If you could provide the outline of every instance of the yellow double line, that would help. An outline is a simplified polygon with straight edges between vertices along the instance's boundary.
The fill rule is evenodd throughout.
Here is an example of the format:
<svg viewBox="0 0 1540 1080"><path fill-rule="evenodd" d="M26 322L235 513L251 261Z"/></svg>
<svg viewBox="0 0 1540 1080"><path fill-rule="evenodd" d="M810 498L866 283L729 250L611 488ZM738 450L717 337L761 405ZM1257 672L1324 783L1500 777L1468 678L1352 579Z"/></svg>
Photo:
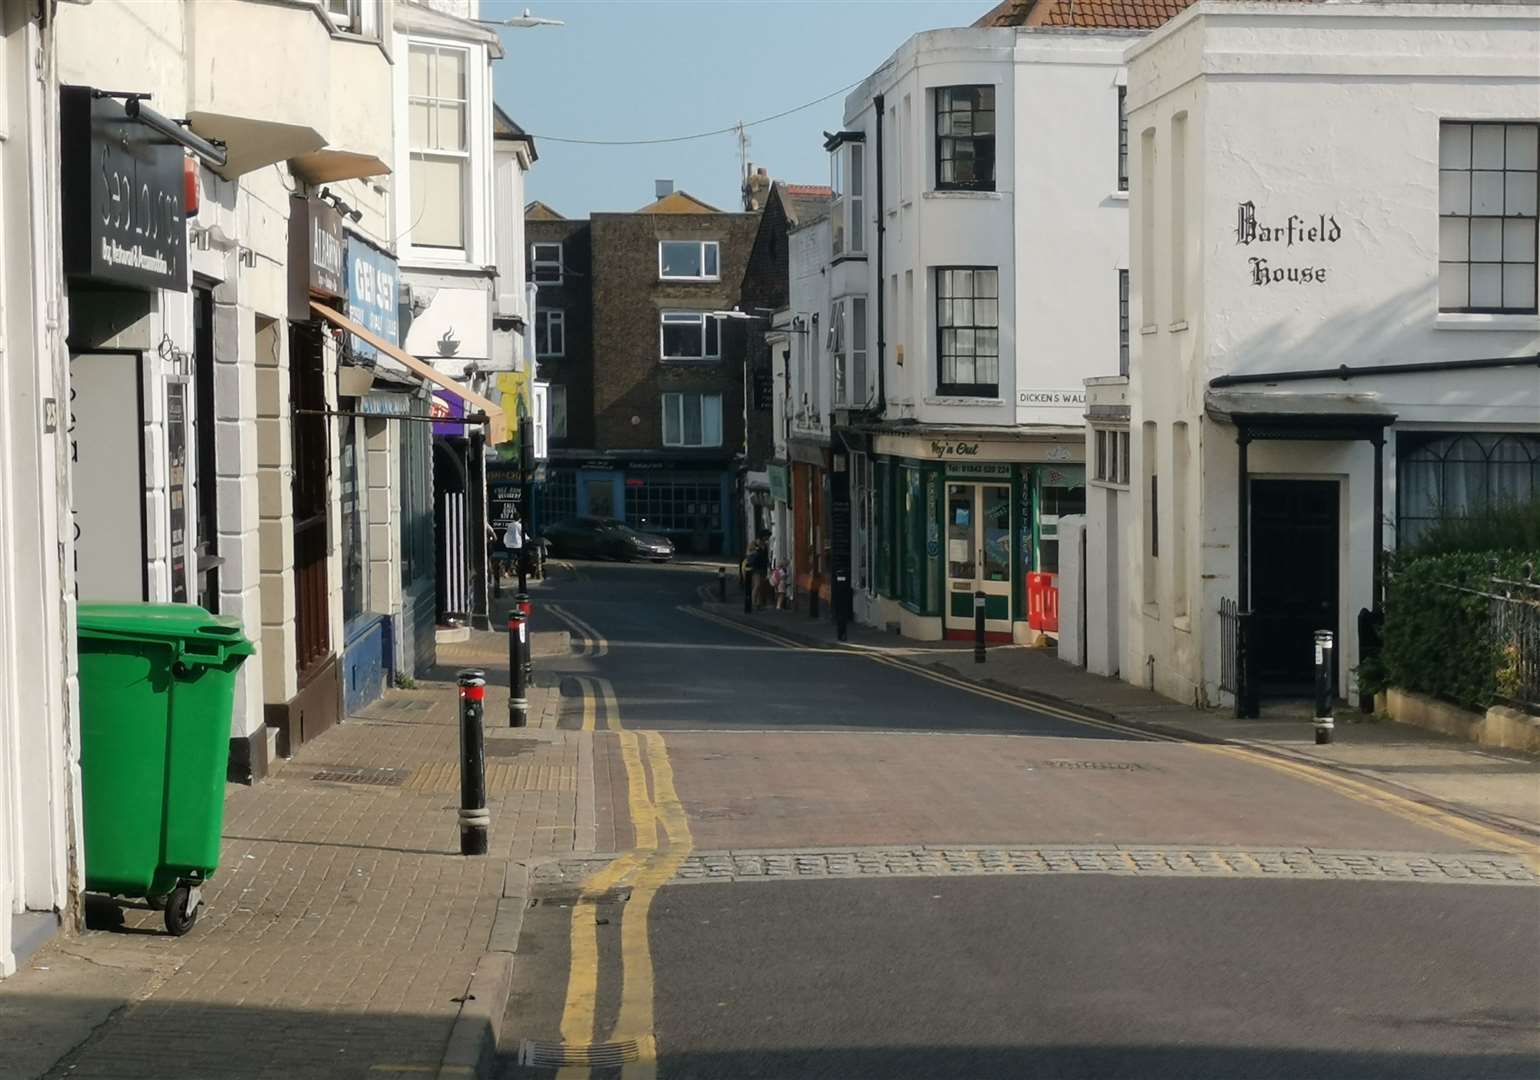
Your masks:
<svg viewBox="0 0 1540 1080"><path fill-rule="evenodd" d="M606 656L609 650L609 644L606 638L591 625L571 612L556 604L548 604L543 608L566 625L578 640L574 645L575 655L585 655L595 658Z"/></svg>
<svg viewBox="0 0 1540 1080"><path fill-rule="evenodd" d="M1434 806L1427 805L1374 784L1276 754L1232 743L1214 744L1193 741L1093 717L1069 709L1006 694L902 660L865 649L831 645L823 651L858 656L962 691L1029 711L1047 714L1090 726L1160 741L1185 743L1203 751L1222 754L1236 760L1271 769L1329 789L1346 798L1439 831L1484 850L1494 850L1517 854L1540 873L1540 844ZM688 609L698 617L789 648L808 648L788 638L698 609Z"/></svg>
<svg viewBox="0 0 1540 1080"><path fill-rule="evenodd" d="M634 732L622 728L618 703L608 680L578 676L583 698L583 730L595 730L601 712L605 729L616 732L627 781L628 809L635 836L634 847L585 881L572 914L568 984L561 1025L562 1042L575 1047L601 1042L635 1041L637 1057L622 1068L622 1076L642 1080L657 1076L654 1025L654 975L648 928L651 904L659 889L671 879L694 846L662 736L656 732ZM619 1016L607 1038L598 1038L596 1013L599 961L595 904L605 893L628 881L632 891L621 918L621 990ZM557 1076L569 1080L591 1075L588 1066L563 1067Z"/></svg>

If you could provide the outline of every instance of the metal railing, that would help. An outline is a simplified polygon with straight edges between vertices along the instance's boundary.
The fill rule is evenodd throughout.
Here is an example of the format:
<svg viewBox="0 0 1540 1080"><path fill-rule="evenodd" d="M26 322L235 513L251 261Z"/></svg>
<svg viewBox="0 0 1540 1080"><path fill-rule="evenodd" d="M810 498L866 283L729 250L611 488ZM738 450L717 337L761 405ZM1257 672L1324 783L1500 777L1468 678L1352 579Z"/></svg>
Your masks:
<svg viewBox="0 0 1540 1080"><path fill-rule="evenodd" d="M1238 692L1238 659L1237 650L1239 631L1238 605L1233 599L1222 598L1220 602L1221 658L1220 689L1234 694Z"/></svg>
<svg viewBox="0 0 1540 1080"><path fill-rule="evenodd" d="M1540 582L1532 580L1518 581L1493 576L1488 597L1488 630L1497 658L1497 695L1499 702L1540 714Z"/></svg>

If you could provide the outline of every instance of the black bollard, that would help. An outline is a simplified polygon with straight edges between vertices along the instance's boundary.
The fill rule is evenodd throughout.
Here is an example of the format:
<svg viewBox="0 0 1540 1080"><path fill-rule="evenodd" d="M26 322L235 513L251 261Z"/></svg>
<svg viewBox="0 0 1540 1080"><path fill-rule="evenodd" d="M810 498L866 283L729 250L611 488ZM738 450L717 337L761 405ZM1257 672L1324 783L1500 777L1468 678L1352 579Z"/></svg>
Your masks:
<svg viewBox="0 0 1540 1080"><path fill-rule="evenodd" d="M1334 729L1332 680L1334 651L1333 632L1329 630L1317 630L1314 634L1315 660L1315 744L1328 744L1332 742Z"/></svg>
<svg viewBox="0 0 1540 1080"><path fill-rule="evenodd" d="M835 571L833 595L832 599L838 641L847 641L849 616L852 597L849 582L849 570L840 569Z"/></svg>
<svg viewBox="0 0 1540 1080"><path fill-rule="evenodd" d="M717 590L719 601L725 603L727 594L727 585L725 573L725 567L719 565L718 570Z"/></svg>
<svg viewBox="0 0 1540 1080"><path fill-rule="evenodd" d="M523 616L524 624L524 633L522 641L522 667L526 684L533 681L532 642L533 627L532 618L532 603L528 595L522 592L515 596L515 608Z"/></svg>
<svg viewBox="0 0 1540 1080"><path fill-rule="evenodd" d="M523 664L524 640L527 636L527 622L522 613L516 608L510 614L508 623L509 643L509 727L527 727L528 714L527 680Z"/></svg>
<svg viewBox="0 0 1540 1080"><path fill-rule="evenodd" d="M986 659L986 633L985 628L986 614L985 607L987 594L980 590L975 592L974 599L975 621L975 636L974 657L975 663L984 663Z"/></svg>
<svg viewBox="0 0 1540 1080"><path fill-rule="evenodd" d="M743 579L743 612L750 615L753 611L754 574L752 570L745 567Z"/></svg>
<svg viewBox="0 0 1540 1080"><path fill-rule="evenodd" d="M527 584L528 570L526 556L527 547L522 547L514 551L514 560L516 564L518 580L518 592L524 595L527 591Z"/></svg>
<svg viewBox="0 0 1540 1080"><path fill-rule="evenodd" d="M483 855L487 853L490 816L486 804L485 759L483 735L483 705L485 693L485 673L476 669L466 669L458 673L460 716L461 780L461 808L459 812L461 850L463 855Z"/></svg>

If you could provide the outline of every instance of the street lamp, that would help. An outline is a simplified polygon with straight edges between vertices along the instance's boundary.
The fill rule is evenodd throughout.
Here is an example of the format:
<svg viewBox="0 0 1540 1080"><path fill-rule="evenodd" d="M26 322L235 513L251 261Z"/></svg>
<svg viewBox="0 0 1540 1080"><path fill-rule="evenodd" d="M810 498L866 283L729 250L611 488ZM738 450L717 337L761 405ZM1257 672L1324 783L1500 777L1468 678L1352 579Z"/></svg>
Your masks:
<svg viewBox="0 0 1540 1080"><path fill-rule="evenodd" d="M521 15L502 20L478 19L474 21L492 25L525 28L541 26L565 26L564 20L535 16L527 7Z"/></svg>

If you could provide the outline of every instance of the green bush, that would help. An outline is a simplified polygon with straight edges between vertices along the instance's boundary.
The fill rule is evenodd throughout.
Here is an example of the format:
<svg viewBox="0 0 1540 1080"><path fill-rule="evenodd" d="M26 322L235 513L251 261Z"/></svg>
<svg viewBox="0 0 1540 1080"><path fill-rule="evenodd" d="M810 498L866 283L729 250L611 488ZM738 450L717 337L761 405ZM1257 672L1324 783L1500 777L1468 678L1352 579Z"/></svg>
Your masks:
<svg viewBox="0 0 1540 1080"><path fill-rule="evenodd" d="M1540 566L1540 549L1522 555L1511 550L1402 556L1392 559L1387 584L1382 652L1376 664L1366 664L1360 674L1369 690L1397 687L1434 696L1470 709L1483 710L1496 699L1499 668L1505 666L1488 632L1488 599L1447 585L1486 592L1494 572L1500 577L1521 578L1526 561Z"/></svg>
<svg viewBox="0 0 1540 1080"><path fill-rule="evenodd" d="M1410 550L1412 556L1440 555L1453 553L1540 552L1540 498L1526 503L1513 503L1490 509L1474 516L1446 519L1431 528Z"/></svg>

